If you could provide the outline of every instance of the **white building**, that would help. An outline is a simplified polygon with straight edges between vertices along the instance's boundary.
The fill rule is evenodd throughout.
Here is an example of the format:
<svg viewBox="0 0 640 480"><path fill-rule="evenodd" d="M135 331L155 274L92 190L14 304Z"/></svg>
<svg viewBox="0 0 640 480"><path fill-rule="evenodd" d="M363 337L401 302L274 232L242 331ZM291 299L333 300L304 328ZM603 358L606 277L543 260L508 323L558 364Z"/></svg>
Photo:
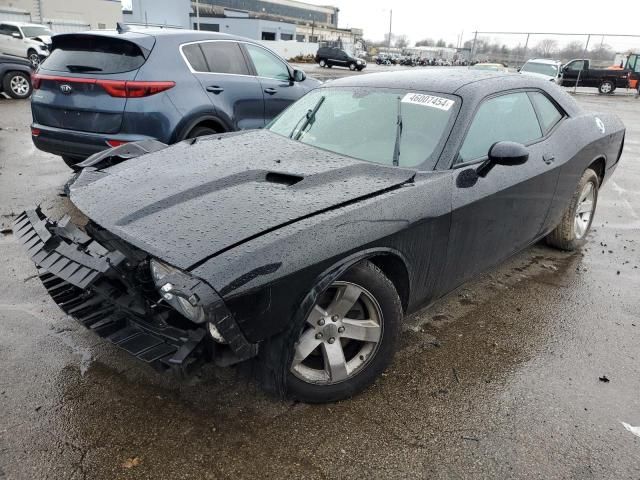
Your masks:
<svg viewBox="0 0 640 480"><path fill-rule="evenodd" d="M115 28L117 22L122 21L122 9L120 0L0 0L0 20L20 21L47 24L51 30L59 32L64 31L74 31L92 29L100 29Z"/></svg>

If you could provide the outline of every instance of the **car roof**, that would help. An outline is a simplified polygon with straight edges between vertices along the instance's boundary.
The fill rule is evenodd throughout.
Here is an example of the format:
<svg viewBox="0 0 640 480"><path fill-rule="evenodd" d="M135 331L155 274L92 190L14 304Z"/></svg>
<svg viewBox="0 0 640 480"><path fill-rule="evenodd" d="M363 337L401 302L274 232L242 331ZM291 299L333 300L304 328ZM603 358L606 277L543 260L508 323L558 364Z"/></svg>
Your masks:
<svg viewBox="0 0 640 480"><path fill-rule="evenodd" d="M546 64L555 65L563 63L559 61L558 60L548 59L530 59L526 62L524 63L532 62Z"/></svg>
<svg viewBox="0 0 640 480"><path fill-rule="evenodd" d="M92 30L80 32L74 32L74 34L95 35L121 38L126 39L129 37L138 37L145 35L157 38L168 38L180 42L185 42L205 40L236 40L256 42L247 38L223 33L204 31L157 27L141 28L130 27L126 30L123 30L121 33L114 29L104 30Z"/></svg>
<svg viewBox="0 0 640 480"><path fill-rule="evenodd" d="M453 94L463 87L472 84L478 89L486 92L517 88L540 87L537 79L530 78L514 73L497 72L450 67L441 68L417 69L367 74L341 78L326 83L327 86L353 86L387 88L396 88L408 90L413 89L417 90Z"/></svg>
<svg viewBox="0 0 640 480"><path fill-rule="evenodd" d="M38 27L49 28L45 25L37 24L25 22L5 21L0 20L0 24L2 24L21 27L28 26Z"/></svg>

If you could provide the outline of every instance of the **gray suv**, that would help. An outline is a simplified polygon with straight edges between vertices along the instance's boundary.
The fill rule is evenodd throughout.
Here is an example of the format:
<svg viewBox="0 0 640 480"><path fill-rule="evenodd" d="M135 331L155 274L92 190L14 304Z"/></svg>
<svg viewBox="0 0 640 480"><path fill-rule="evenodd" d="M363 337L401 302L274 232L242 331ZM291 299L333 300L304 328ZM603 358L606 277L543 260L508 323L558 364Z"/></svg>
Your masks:
<svg viewBox="0 0 640 480"><path fill-rule="evenodd" d="M261 128L290 104L321 83L292 67L284 60L262 45L245 38L210 32L159 29L136 31L96 31L53 36L51 54L33 77L32 111L33 115L32 138L36 148L59 155L71 167L96 152L132 141L154 139L169 144L188 138L243 129Z"/></svg>

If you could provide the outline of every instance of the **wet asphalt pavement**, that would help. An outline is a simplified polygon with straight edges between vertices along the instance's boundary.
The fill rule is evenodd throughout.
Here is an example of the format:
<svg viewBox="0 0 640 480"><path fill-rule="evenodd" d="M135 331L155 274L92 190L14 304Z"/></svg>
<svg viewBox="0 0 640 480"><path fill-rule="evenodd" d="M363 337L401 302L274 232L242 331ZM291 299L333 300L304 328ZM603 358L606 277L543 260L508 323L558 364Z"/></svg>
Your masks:
<svg viewBox="0 0 640 480"><path fill-rule="evenodd" d="M269 397L233 369L205 368L199 376L184 381L162 376L87 331L63 314L47 296L34 268L10 231L13 215L38 203L52 216L63 214L67 200L57 195L70 172L59 158L35 150L29 137L29 102L0 99L0 346L0 479L50 479L397 478L513 478L640 479L640 438L625 429L621 422L640 427L640 113L640 99L618 95L576 97L587 108L618 113L627 126L626 148L618 170L602 191L589 243L582 253L563 253L537 244L499 268L407 320L401 348L391 368L367 391L350 401L314 407Z"/></svg>

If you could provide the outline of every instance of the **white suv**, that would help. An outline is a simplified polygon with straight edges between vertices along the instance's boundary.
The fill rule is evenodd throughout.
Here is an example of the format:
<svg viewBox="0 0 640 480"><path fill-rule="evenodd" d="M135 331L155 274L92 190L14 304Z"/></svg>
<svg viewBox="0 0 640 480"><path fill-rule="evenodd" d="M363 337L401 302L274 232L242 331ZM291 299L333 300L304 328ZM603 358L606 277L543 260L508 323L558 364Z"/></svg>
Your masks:
<svg viewBox="0 0 640 480"><path fill-rule="evenodd" d="M16 22L0 22L0 54L12 55L29 59L33 66L37 67L42 59L46 58L49 54L50 49L52 32L42 25Z"/></svg>
<svg viewBox="0 0 640 480"><path fill-rule="evenodd" d="M558 84L562 84L562 64L560 61L548 59L529 59L518 71L522 74L534 76L552 81Z"/></svg>

